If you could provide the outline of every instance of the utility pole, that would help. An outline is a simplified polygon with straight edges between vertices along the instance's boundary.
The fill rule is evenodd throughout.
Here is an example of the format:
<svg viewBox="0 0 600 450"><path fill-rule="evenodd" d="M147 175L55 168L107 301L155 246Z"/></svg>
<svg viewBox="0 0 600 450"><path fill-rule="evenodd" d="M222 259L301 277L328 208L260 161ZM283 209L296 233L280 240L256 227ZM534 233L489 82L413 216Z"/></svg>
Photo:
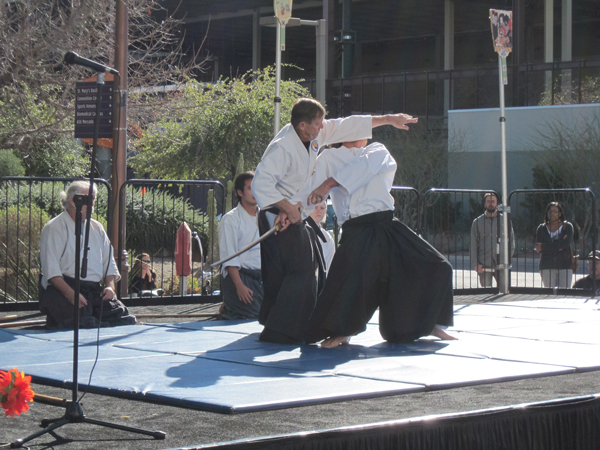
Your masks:
<svg viewBox="0 0 600 450"><path fill-rule="evenodd" d="M111 187L112 193L110 205L111 209L110 238L113 246L116 250L115 259L121 274L121 281L120 298L127 295L127 283L129 268L127 261L127 253L125 249L121 249L119 243L125 244L125 211L118 208L119 202L119 194L121 187L126 180L127 173L126 168L127 140L127 87L128 33L128 0L116 0L115 35L115 67L120 74L114 88L113 127L112 172Z"/></svg>

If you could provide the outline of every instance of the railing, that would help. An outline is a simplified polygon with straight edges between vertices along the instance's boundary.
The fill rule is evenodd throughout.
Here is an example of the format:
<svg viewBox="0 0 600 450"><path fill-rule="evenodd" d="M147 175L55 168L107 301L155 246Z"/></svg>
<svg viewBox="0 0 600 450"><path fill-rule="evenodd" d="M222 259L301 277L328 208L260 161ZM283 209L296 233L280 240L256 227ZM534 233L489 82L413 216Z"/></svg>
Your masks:
<svg viewBox="0 0 600 450"><path fill-rule="evenodd" d="M564 210L565 219L573 225L574 233L572 248L582 261L586 261L590 252L596 248L598 225L595 195L590 189L561 189L559 190L515 190L509 194L510 216L514 228L516 245L516 258L513 258L511 276L511 292L526 292L533 289L538 292L544 287L538 271L539 259L539 254L534 250L536 229L543 222L547 205L551 202L559 202ZM577 272L573 274L572 280L568 288L577 280L590 273L586 264L580 264ZM545 292L558 292L549 287Z"/></svg>
<svg viewBox="0 0 600 450"><path fill-rule="evenodd" d="M143 298L132 290L123 299L126 304L147 304L219 302L219 272L208 269L208 263L218 259L217 219L225 210L225 188L217 181L129 180L121 188L118 207L125 212L125 241L117 244L119 256L125 248L129 267L134 269L136 257L147 252L157 275L156 285L165 292L162 297ZM37 283L40 271L39 260L39 235L44 224L63 210L57 195L73 178L41 178L7 177L0 180L0 308L9 309L16 305L37 305ZM395 216L418 233L448 258L454 269L453 280L456 294L487 292L498 292L495 276L489 287L482 286L471 259L471 229L474 219L484 213L483 195L491 190L467 190L431 189L421 196L415 188L394 186L391 193L395 200ZM534 251L534 237L537 226L543 221L546 206L551 200L563 204L566 218L575 228L574 248L583 262L597 245L598 220L594 193L588 189L567 189L563 190L518 190L511 192L508 199L510 222L514 230L515 251L511 261L510 292L563 292L543 287L538 270L539 255ZM178 286L181 281L176 272L174 253L176 231L184 220L198 234L202 242L204 261L201 261L197 241L193 242L193 256L192 273L185 287ZM106 181L99 179L95 216L106 227L110 220L110 187ZM572 282L590 273L587 264L581 264ZM497 250L497 235L482 244ZM128 274L122 271L123 281L129 285L134 272ZM568 289L569 295L589 295L593 293Z"/></svg>
<svg viewBox="0 0 600 450"><path fill-rule="evenodd" d="M134 180L123 183L119 198L121 211L125 213L125 243L118 242L119 254L125 249L132 272L128 274L128 296L122 299L130 306L140 294L133 289L132 281L139 271L139 265L136 261L142 253L149 253L151 260L151 265L156 273L156 288L163 290L163 301L168 302L220 302L219 291L220 278L217 270L211 270L209 264L219 259L216 219L225 213L225 187L217 181L147 180ZM205 261L201 260L199 246L195 238L192 243L192 274L186 278L179 277L176 270L175 249L177 231L183 222L186 222L192 231L197 233L202 243L202 254ZM187 282L187 287L180 286L181 282Z"/></svg>
<svg viewBox="0 0 600 450"><path fill-rule="evenodd" d="M409 187L393 186L391 192L394 199L394 216L397 218L410 228L418 234L420 229L421 207L421 195L415 188Z"/></svg>
<svg viewBox="0 0 600 450"><path fill-rule="evenodd" d="M455 293L497 292L498 288L495 282L489 287L483 287L479 282L479 278L474 270L474 264L470 256L471 228L474 219L483 213L483 195L494 190L468 190L438 189L434 188L426 192L423 197L423 219L422 234L424 238L447 258L453 267L453 282ZM495 247L491 240L487 239L483 241L485 246Z"/></svg>
<svg viewBox="0 0 600 450"><path fill-rule="evenodd" d="M45 223L63 211L59 196L60 191L65 190L68 184L78 178L58 178L2 177L0 181L0 306L12 303L38 302L38 280L40 272L39 253L39 237ZM109 222L110 185L104 180L96 180L97 196L93 216L106 227Z"/></svg>

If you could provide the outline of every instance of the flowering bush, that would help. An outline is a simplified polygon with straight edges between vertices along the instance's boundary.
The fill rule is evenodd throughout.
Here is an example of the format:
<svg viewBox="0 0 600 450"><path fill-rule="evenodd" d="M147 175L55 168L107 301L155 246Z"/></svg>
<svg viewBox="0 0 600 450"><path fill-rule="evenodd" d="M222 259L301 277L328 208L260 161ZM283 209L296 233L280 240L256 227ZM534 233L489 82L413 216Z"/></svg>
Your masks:
<svg viewBox="0 0 600 450"><path fill-rule="evenodd" d="M0 404L4 410L6 415L12 417L20 415L20 413L27 412L29 408L28 402L32 402L34 397L34 392L30 387L31 376L25 376L23 372L19 372L15 367L7 372L0 370Z"/></svg>

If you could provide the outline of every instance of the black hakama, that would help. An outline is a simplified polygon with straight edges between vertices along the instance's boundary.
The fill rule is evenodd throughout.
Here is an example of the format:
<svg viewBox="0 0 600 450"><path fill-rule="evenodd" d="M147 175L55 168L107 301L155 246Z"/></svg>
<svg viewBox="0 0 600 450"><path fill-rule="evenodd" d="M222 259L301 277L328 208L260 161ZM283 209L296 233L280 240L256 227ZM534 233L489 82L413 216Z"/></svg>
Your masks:
<svg viewBox="0 0 600 450"><path fill-rule="evenodd" d="M260 340L286 344L296 343L303 340L309 320L315 307L319 286L319 254L315 231L309 226L303 223L292 224L284 231L270 236L261 243L261 266L264 294L258 318L259 323L265 325ZM261 235L271 228L265 215L266 211L261 210L259 214L259 231Z"/></svg>
<svg viewBox="0 0 600 450"><path fill-rule="evenodd" d="M408 342L430 334L436 324L450 327L453 323L452 267L445 257L401 222L393 217L392 211L384 211L353 218L343 224L341 242L336 252L324 286L309 324L306 336L306 342L317 342L329 337L352 336L364 331L367 323L379 306L379 324L381 335L386 341L395 343Z"/></svg>

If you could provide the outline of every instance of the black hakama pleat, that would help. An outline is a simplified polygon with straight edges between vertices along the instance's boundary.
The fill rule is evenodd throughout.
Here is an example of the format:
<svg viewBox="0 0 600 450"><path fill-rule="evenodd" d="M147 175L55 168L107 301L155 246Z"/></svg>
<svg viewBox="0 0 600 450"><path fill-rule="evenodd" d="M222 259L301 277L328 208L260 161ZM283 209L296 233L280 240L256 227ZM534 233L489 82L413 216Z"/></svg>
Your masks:
<svg viewBox="0 0 600 450"><path fill-rule="evenodd" d="M318 279L319 267L315 234L312 228L302 223L290 225L286 230L271 236L261 242L261 268L264 290L264 295L257 321L265 327L261 335L261 340L282 343L292 343L302 341L311 315L315 306L319 284ZM270 229L263 210L259 215L259 230L261 235Z"/></svg>
<svg viewBox="0 0 600 450"><path fill-rule="evenodd" d="M430 334L436 324L449 326L453 324L452 267L445 257L401 222L394 218L391 210L357 217L344 223L341 242L336 252L324 286L310 321L306 336L306 342L317 342L328 337L351 336L364 331L367 323L379 306L379 326L382 337L389 342L408 342Z"/></svg>

